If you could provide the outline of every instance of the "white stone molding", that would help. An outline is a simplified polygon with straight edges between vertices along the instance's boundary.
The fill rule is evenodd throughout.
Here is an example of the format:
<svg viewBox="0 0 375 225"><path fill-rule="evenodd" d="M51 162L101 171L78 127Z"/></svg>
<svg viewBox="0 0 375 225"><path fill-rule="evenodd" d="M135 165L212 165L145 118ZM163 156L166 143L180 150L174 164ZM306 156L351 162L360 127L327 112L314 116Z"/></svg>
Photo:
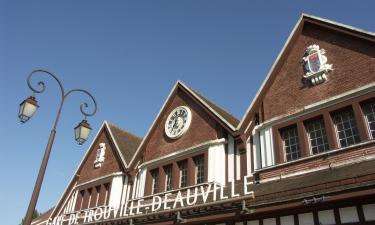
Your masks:
<svg viewBox="0 0 375 225"><path fill-rule="evenodd" d="M204 142L188 148L180 150L176 150L175 152L147 161L136 167L140 169L146 167L150 167L156 164L160 164L188 154L202 150L206 149L211 146L218 145L225 143L226 143L225 137L220 139L210 140L211 141Z"/></svg>

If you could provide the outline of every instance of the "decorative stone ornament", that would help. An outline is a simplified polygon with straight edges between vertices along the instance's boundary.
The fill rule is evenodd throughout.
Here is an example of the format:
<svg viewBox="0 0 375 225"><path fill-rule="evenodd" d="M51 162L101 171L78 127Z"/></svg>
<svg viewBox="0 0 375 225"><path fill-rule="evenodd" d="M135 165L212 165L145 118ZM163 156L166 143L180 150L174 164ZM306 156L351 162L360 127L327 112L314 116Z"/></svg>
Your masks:
<svg viewBox="0 0 375 225"><path fill-rule="evenodd" d="M99 145L99 149L97 149L96 159L95 159L94 163L94 167L96 168L100 168L105 159L105 152L106 148L105 143L100 143Z"/></svg>
<svg viewBox="0 0 375 225"><path fill-rule="evenodd" d="M307 47L305 55L305 57L303 57L304 71L304 78L305 78L310 81L312 85L316 85L322 83L327 80L327 75L331 70L332 72L332 64L327 64L327 58L325 55L325 50L320 48L319 46L314 44Z"/></svg>
<svg viewBox="0 0 375 225"><path fill-rule="evenodd" d="M185 106L180 106L176 108L169 114L169 115L166 121L165 126L165 132L168 137L172 139L176 139L178 138L187 131L190 125L192 116L189 108Z"/></svg>

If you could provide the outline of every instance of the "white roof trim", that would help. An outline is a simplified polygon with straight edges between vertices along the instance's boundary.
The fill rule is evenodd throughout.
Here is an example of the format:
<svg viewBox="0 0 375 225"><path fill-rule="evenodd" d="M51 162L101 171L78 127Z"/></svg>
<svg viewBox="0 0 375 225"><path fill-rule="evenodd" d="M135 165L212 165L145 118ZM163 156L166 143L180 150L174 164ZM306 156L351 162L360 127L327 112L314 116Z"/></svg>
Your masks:
<svg viewBox="0 0 375 225"><path fill-rule="evenodd" d="M284 114L265 121L253 128L253 132L255 132L269 126L274 126L295 119L313 112L316 112L321 110L324 108L330 107L336 104L371 93L371 92L375 91L375 82L371 83L363 86L331 97L324 100L319 101L306 106L298 111L293 112L289 114Z"/></svg>
<svg viewBox="0 0 375 225"><path fill-rule="evenodd" d="M129 166L133 164L133 162L137 156L145 141L148 137L157 120L160 116L166 105L169 101L176 89L177 89L178 85L180 85L184 88L197 99L200 103L206 107L215 115L229 127L232 131L236 131L236 127L232 125L218 113L213 109L202 99L193 91L182 82L179 79L175 84L162 106L154 120L150 127L139 146L130 162L129 161Z"/></svg>
<svg viewBox="0 0 375 225"><path fill-rule="evenodd" d="M183 87L189 91L193 96L199 100L201 104L202 104L206 107L219 118L229 127L234 131L236 130L236 127L235 127L231 124L224 118L218 113L213 109L199 96L191 89L183 83L180 81L178 81Z"/></svg>
<svg viewBox="0 0 375 225"><path fill-rule="evenodd" d="M375 32L366 31L366 30L341 23L327 19L323 18L308 14L304 13L303 13L301 17L304 17L308 19L314 19L323 22L333 25L353 31L360 33L361 33L375 37Z"/></svg>
<svg viewBox="0 0 375 225"><path fill-rule="evenodd" d="M127 164L124 158L123 157L123 156L117 143L116 139L115 139L110 127L110 126L106 120L104 122L106 125L110 134L111 138L113 141L118 152L122 162L125 166L125 168L127 168Z"/></svg>
<svg viewBox="0 0 375 225"><path fill-rule="evenodd" d="M50 216L54 214L56 209L59 205L67 191L68 191L69 186L72 184L73 180L82 164L87 156L89 151L90 151L91 147L93 146L95 141L98 137L98 136L102 130L105 124L105 122L103 122L100 128L96 134L88 149L87 149L85 154L78 166L72 177L59 200L58 201L51 214L50 215Z"/></svg>
<svg viewBox="0 0 375 225"><path fill-rule="evenodd" d="M47 224L48 220L47 218L47 220L39 221L39 219L33 222L31 222L31 225L39 225L43 224L43 225Z"/></svg>
<svg viewBox="0 0 375 225"><path fill-rule="evenodd" d="M119 154L121 158L122 163L124 163L126 169L127 167L127 165L124 160L123 161L122 155L114 138L110 129L108 122L105 120L102 124L100 128L96 134L94 138L82 159L73 175L66 188L50 215L53 215L63 199L64 196L68 190L69 186L71 185L73 181L75 176L77 175L78 171L87 157L90 151L98 137L103 129L105 125L109 131L111 137L115 144L116 150Z"/></svg>
<svg viewBox="0 0 375 225"><path fill-rule="evenodd" d="M297 22L289 36L283 47L276 59L274 63L268 73L266 77L258 91L253 99L253 100L247 110L237 127L237 130L241 127L248 114L254 105L264 87L268 81L275 68L284 52L289 44L297 29L301 23L303 18L303 15L302 15Z"/></svg>
<svg viewBox="0 0 375 225"><path fill-rule="evenodd" d="M66 200L62 203L62 206L57 213L58 214L60 214L63 210L68 201L68 200L72 195L74 189L72 188L67 196L68 197L64 199ZM55 207L53 211L55 210L56 207ZM53 212L50 214L51 216ZM77 183L76 181L75 186Z"/></svg>
<svg viewBox="0 0 375 225"><path fill-rule="evenodd" d="M138 166L138 170L143 168L152 166L157 163L162 163L182 156L188 154L201 150L205 148L222 144L226 143L226 139L225 138L221 138L221 139L210 140L193 146L183 149L181 149L171 153L145 162Z"/></svg>
<svg viewBox="0 0 375 225"><path fill-rule="evenodd" d="M99 177L97 177L93 179L88 181L75 186L75 188L79 188L82 187L95 183L97 181L111 178L119 176L123 176L125 174L122 172L115 172L110 174L109 174Z"/></svg>
<svg viewBox="0 0 375 225"><path fill-rule="evenodd" d="M239 130L250 111L259 97L262 91L269 79L284 52L289 44L291 40L294 36L296 31L303 21L305 19L313 19L333 25L343 28L344 28L357 32L369 35L375 37L375 33L373 32L369 32L362 29L356 28L355 27L336 22L331 20L325 19L315 16L303 13L300 17L282 48L274 63L268 73L260 88L259 89L254 98L237 127L236 130Z"/></svg>
<svg viewBox="0 0 375 225"><path fill-rule="evenodd" d="M164 102L157 115L151 125L146 134L142 140L136 151L131 160L129 163L129 166L132 165L133 162L139 153L139 152L145 141L149 135L157 120L160 117L161 113L165 107L167 103L176 89L178 85L179 82L177 81L173 87L167 98Z"/></svg>

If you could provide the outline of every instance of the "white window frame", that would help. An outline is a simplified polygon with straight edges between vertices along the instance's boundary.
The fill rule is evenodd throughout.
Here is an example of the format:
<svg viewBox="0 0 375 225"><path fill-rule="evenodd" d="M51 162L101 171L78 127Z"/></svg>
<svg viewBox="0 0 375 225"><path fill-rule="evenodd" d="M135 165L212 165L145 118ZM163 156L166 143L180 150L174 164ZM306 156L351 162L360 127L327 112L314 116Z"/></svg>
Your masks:
<svg viewBox="0 0 375 225"><path fill-rule="evenodd" d="M204 155L200 155L193 158L194 159L195 169L195 184L198 184L198 176L199 171L198 171L200 167L203 167L203 172L202 170L203 178L199 177L201 179L203 179L199 184L204 183L204 176L205 176L204 171ZM202 163L202 165L198 165L197 162Z"/></svg>
<svg viewBox="0 0 375 225"><path fill-rule="evenodd" d="M158 184L159 186L159 171L158 169L155 169L151 170L152 183L151 192L153 194L157 193L155 191L155 190L158 191L159 191L158 188L159 190ZM154 181L156 180L154 174L154 172L157 176L157 183ZM156 189L155 187L155 183L157 184Z"/></svg>
<svg viewBox="0 0 375 225"><path fill-rule="evenodd" d="M310 155L315 155L320 154L325 152L330 151L330 148L328 140L327 132L326 127L324 122L324 118L317 118L304 122L304 124L306 131L308 140L309 148ZM312 148L311 141L310 133L308 128L308 124L316 122L317 121L322 121L323 127L323 128L325 131L326 140L327 140L328 149L326 149L322 152L314 153ZM320 128L320 129L322 133L322 128ZM315 133L318 130L314 130ZM317 140L316 136L315 139ZM323 138L322 135L321 138ZM323 145L325 145L324 142Z"/></svg>
<svg viewBox="0 0 375 225"><path fill-rule="evenodd" d="M99 185L100 186L96 186L95 189L96 193L97 193L95 206L97 207L98 206L100 194L101 186ZM98 189L99 187L99 191Z"/></svg>
<svg viewBox="0 0 375 225"><path fill-rule="evenodd" d="M362 105L361 107L365 121L366 121L366 125L368 134L371 139L375 139L375 135L372 134L372 129L371 131L370 125L370 121L368 119L368 115L372 113L375 118L375 99L374 101L368 102ZM369 105L371 109L371 112L367 114L366 115L365 107ZM375 123L375 121L372 121L371 123Z"/></svg>
<svg viewBox="0 0 375 225"><path fill-rule="evenodd" d="M164 166L164 168L163 168L165 172L165 179L164 190L167 191L172 190L173 189L172 184L172 178L173 164L169 164L169 165ZM167 173L166 169L167 167L170 172L170 174ZM168 190L168 181L170 184L170 189Z"/></svg>
<svg viewBox="0 0 375 225"><path fill-rule="evenodd" d="M92 187L90 192L90 189L88 189L89 197L87 208L91 208L90 207L92 196L92 190L93 192Z"/></svg>
<svg viewBox="0 0 375 225"><path fill-rule="evenodd" d="M280 129L280 133L282 144L284 157L284 161L287 162L291 162L299 159L303 156L302 155L300 144L300 138L298 132L298 128L297 124L293 124L293 125L288 126ZM287 154L285 144L283 137L283 133L281 133L286 131L284 130L288 130L292 128L293 127L295 127L298 140L298 143L296 145L298 148L298 158L289 160L287 158Z"/></svg>
<svg viewBox="0 0 375 225"><path fill-rule="evenodd" d="M85 195L86 190L82 190L80 191L81 199L79 210L82 210L84 198L86 194Z"/></svg>
<svg viewBox="0 0 375 225"><path fill-rule="evenodd" d="M182 170L180 166L182 162L184 164L184 168L186 171L186 175L185 177L186 181L186 185L183 187L187 187L188 185L188 160L183 160L178 162L179 172L179 188L183 188L181 184L182 184Z"/></svg>
<svg viewBox="0 0 375 225"><path fill-rule="evenodd" d="M105 185L104 183L105 193L104 205L107 205L109 203L107 202L109 189L110 188L109 185L110 187L109 183L106 183Z"/></svg>
<svg viewBox="0 0 375 225"><path fill-rule="evenodd" d="M348 108L348 109L341 110L333 113L332 115L332 119L334 124L336 135L336 141L339 148L347 147L361 142L358 125L356 123L354 110L352 108ZM353 114L353 118L355 127L357 130L357 135L359 139L359 141L358 142L354 142L355 141L354 136L354 135L350 137L354 139L353 140L353 144L348 145L344 146L342 146L340 140L338 127L336 126L338 125L336 122L335 117L339 114L348 113L346 112L350 112ZM353 127L352 125L350 129L352 133L353 135ZM343 132L348 129L344 129L343 131L339 131L342 132ZM347 138L345 133L345 137L347 143Z"/></svg>

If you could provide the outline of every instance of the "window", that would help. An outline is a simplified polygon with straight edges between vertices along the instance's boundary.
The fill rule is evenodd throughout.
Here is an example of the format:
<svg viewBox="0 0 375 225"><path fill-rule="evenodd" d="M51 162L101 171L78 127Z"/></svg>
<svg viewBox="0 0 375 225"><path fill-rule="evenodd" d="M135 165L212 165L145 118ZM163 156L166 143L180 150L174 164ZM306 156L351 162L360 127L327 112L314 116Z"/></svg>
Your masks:
<svg viewBox="0 0 375 225"><path fill-rule="evenodd" d="M101 186L100 185L95 187L96 193L95 207L96 205L97 207L99 203L100 189Z"/></svg>
<svg viewBox="0 0 375 225"><path fill-rule="evenodd" d="M92 195L92 188L89 188L88 190L89 198L87 208L90 208L91 207Z"/></svg>
<svg viewBox="0 0 375 225"><path fill-rule="evenodd" d="M329 150L329 146L325 127L323 118L319 118L319 119L312 120L305 123L306 128L309 141L310 147L312 154L318 154Z"/></svg>
<svg viewBox="0 0 375 225"><path fill-rule="evenodd" d="M168 191L172 189L172 165L166 165L168 166L164 166L165 178L165 190Z"/></svg>
<svg viewBox="0 0 375 225"><path fill-rule="evenodd" d="M105 185L104 183L105 192L104 205L107 205L109 202L109 193L110 183L106 183Z"/></svg>
<svg viewBox="0 0 375 225"><path fill-rule="evenodd" d="M354 116L353 110L352 109L348 109L343 111L337 112L333 114L333 118L339 145L340 147L344 147L352 145L360 142L360 138L359 135Z"/></svg>
<svg viewBox="0 0 375 225"><path fill-rule="evenodd" d="M187 168L187 160L183 160L178 163L180 175L179 173L179 187L182 188L187 186L187 171L188 173Z"/></svg>
<svg viewBox="0 0 375 225"><path fill-rule="evenodd" d="M151 170L152 182L152 194L154 194L158 192L159 180L159 173L158 169L153 169L155 170Z"/></svg>
<svg viewBox="0 0 375 225"><path fill-rule="evenodd" d="M372 139L375 139L375 101L368 103L362 106L363 110L367 124L368 130L370 135Z"/></svg>
<svg viewBox="0 0 375 225"><path fill-rule="evenodd" d="M82 206L83 208L83 203L85 195L85 190L81 190L80 193L80 198L81 202L80 200L80 205L78 210L82 210L83 209Z"/></svg>
<svg viewBox="0 0 375 225"><path fill-rule="evenodd" d="M204 182L204 156L202 155L200 156L194 157L195 169L195 178L196 184L199 184Z"/></svg>
<svg viewBox="0 0 375 225"><path fill-rule="evenodd" d="M285 152L286 156L286 160L289 161L295 160L300 158L301 156L299 145L299 141L297 127L298 126L294 125L286 128L284 128L280 131L283 144L283 148Z"/></svg>

